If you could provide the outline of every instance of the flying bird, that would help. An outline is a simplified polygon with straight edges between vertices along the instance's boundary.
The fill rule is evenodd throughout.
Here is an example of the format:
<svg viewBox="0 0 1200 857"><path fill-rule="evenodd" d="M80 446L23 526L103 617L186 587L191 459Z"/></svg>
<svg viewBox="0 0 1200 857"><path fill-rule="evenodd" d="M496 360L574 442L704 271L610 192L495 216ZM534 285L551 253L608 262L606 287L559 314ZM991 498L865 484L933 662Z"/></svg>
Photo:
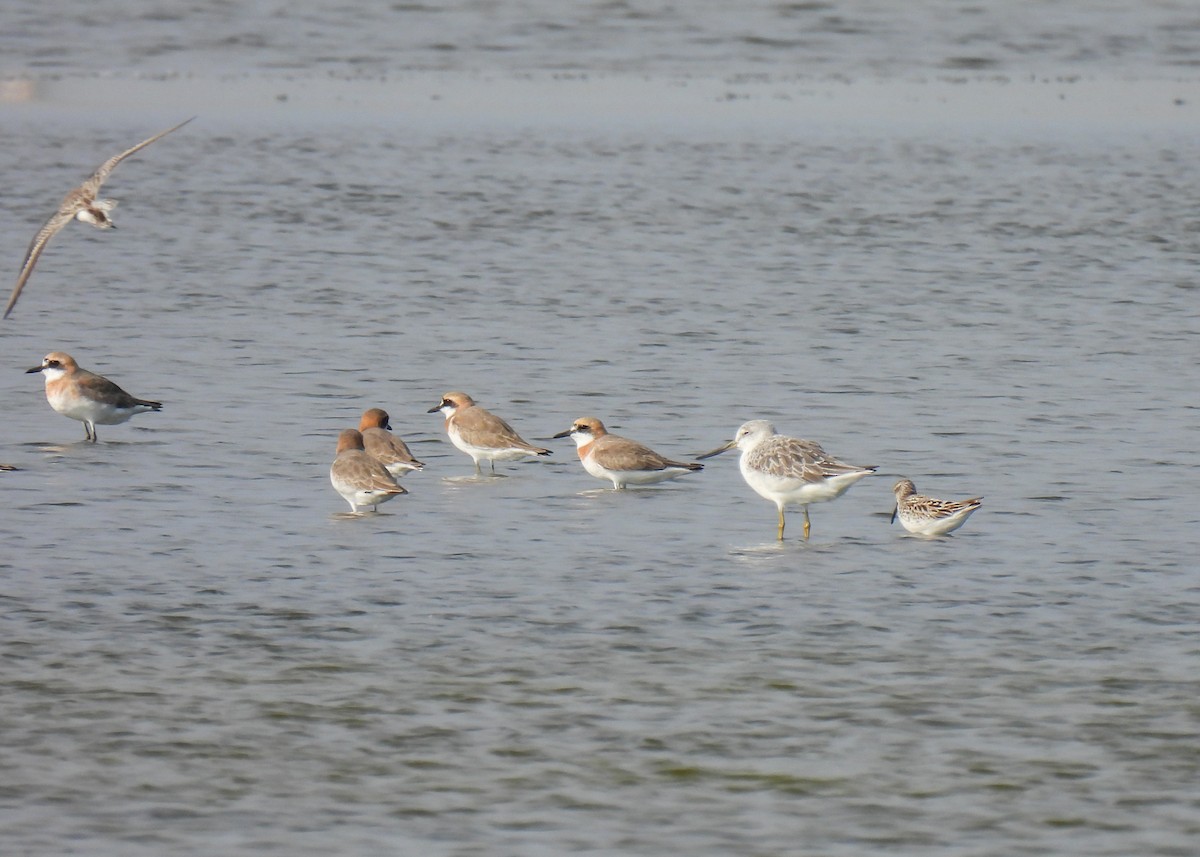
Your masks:
<svg viewBox="0 0 1200 857"><path fill-rule="evenodd" d="M108 160L98 168L92 176L65 196L56 211L45 223L34 237L25 255L21 270L2 317L7 318L13 309L37 262L51 238L64 228L74 218L100 229L116 228L109 214L117 205L116 200L98 200L96 197L101 187L118 164L143 148L192 121L193 117L151 137Z"/></svg>

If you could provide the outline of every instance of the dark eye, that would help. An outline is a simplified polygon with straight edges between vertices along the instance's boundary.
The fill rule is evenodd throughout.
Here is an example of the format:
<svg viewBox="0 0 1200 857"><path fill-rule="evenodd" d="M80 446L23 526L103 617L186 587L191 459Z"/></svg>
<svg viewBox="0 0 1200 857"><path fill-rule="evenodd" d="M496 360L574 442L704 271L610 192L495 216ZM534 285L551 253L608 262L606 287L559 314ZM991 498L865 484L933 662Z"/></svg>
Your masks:
<svg viewBox="0 0 1200 857"><path fill-rule="evenodd" d="M58 360L51 360L47 362L47 366L52 368L56 368L60 365Z"/></svg>

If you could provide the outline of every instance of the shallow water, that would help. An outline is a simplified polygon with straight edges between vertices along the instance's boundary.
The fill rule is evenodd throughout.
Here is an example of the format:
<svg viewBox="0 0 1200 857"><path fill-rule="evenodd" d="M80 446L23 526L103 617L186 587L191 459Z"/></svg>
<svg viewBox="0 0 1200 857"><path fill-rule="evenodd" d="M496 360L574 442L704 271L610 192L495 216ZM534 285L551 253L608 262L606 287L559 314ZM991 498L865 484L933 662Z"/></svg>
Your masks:
<svg viewBox="0 0 1200 857"><path fill-rule="evenodd" d="M52 242L2 335L0 459L23 469L1 474L0 636L0 831L13 854L564 854L1191 854L1198 830L1196 486L1197 156L1192 80L1112 82L1128 113L1101 111L1105 80L1048 90L1005 83L752 81L728 99L729 78L777 49L748 36L807 7L752 6L738 27L719 9L618 9L565 29L496 23L496 5L444 7L438 37L461 46L388 62L369 14L347 27L367 68L409 74L377 82L274 77L297 26L321 32L317 48L345 42L315 19L244 4L171 49L179 21L153 14L122 25L67 16L84 52L73 61L53 49L37 7L18 7L23 60L38 80L32 103L0 105L9 204L2 255L13 263L60 195L110 153L195 111L201 119L121 165L105 190L121 201L114 234L72 225ZM743 485L732 453L665 487L615 492L582 472L570 441L547 440L585 413L674 457L710 450L756 416L881 473L812 511L813 539L802 542L798 512L777 544L774 509ZM990 44L1001 70L1016 73L1027 42L1038 64L1093 73L1187 70L1187 7L1155 3L1142 49L1111 41L1129 23L1122 9L1008 4L1066 16L1060 27L1004 16L1018 39ZM428 467L376 515L349 517L326 476L338 431L378 404ZM54 348L166 407L82 443L83 427L51 412L29 367ZM555 453L479 481L427 411L447 389L464 389ZM893 67L918 75L970 52L942 29L921 61L887 5L812 6L821 16L886 22L814 37L817 71L886 43ZM888 525L891 483L901 474L938 497L985 496L983 508L951 539L917 540ZM148 79L160 54L212 71L219 53L243 79ZM581 81L519 74L568 64L645 74ZM315 48L299 72L354 71L354 57ZM96 34L110 32L115 81L97 75ZM1107 66L1066 43L1112 45ZM266 48L228 40L230 31L262 31ZM942 21L939 4L919 4L918 18ZM558 14L528 3L534 21Z"/></svg>

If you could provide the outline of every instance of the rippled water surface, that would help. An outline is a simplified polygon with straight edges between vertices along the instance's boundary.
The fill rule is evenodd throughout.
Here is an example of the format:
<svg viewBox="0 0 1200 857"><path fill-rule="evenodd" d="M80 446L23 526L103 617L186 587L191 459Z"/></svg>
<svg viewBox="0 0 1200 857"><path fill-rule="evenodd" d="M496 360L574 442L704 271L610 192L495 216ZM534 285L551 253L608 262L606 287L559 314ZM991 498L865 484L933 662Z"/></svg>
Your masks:
<svg viewBox="0 0 1200 857"><path fill-rule="evenodd" d="M0 460L21 469L0 474L0 832L8 854L835 855L1192 855L1200 827L1197 387L1200 147L1193 75L1197 17L1181 5L1076 4L1009 2L948 14L949 3L882 4L603 4L472 4L349 8L337 16L297 3L129 12L123 3L77 6L57 23L32 3L4 11L0 153L7 199L0 252L14 277L28 239L64 192L109 155L194 112L199 119L121 165L105 190L122 202L111 234L72 224L52 242L0 338ZM675 484L616 493L585 474L560 431L587 414L674 457L711 450L753 417L880 471L833 503L812 506L813 538L802 541L798 511L778 544L774 509L743 484L732 452ZM428 467L377 514L352 517L327 481L336 434L379 405ZM165 407L82 442L83 426L52 413L30 368L54 348ZM466 390L555 454L479 480L428 411L448 389ZM892 483L902 475L939 497L985 496L983 508L951 539L918 540L889 525ZM980 78L876 88L875 72L999 71L1016 78L1026 66L1092 78L1048 91ZM529 74L549 69L616 75L587 81ZM852 74L834 86L782 78L800 74Z"/></svg>
<svg viewBox="0 0 1200 857"><path fill-rule="evenodd" d="M532 69L693 75L763 71L846 75L1070 70L1194 71L1200 58L1200 19L1191 0L1131 3L1120 0L1002 0L986 3L928 0L900 3L883 0L762 0L666 2L662 0L594 0L561 4L539 0L458 0L384 3L251 0L235 3L156 3L11 0L6 6L0 40L7 65L46 74L109 69L140 72L312 72L374 75L403 69L528 71Z"/></svg>

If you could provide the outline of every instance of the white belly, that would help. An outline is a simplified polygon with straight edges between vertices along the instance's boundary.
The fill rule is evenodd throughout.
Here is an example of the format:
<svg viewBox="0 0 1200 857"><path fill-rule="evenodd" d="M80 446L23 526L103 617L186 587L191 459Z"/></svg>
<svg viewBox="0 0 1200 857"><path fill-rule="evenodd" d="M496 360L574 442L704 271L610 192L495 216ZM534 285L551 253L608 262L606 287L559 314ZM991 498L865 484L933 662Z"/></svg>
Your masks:
<svg viewBox="0 0 1200 857"><path fill-rule="evenodd" d="M113 405L77 396L48 396L48 402L55 411L72 419L102 425L113 425L125 422L133 415L150 409L145 407L127 408L118 408Z"/></svg>
<svg viewBox="0 0 1200 857"><path fill-rule="evenodd" d="M457 431L452 429L447 433L453 445L461 451L469 455L477 462L481 460L498 461L511 461L536 455L528 450L516 447L504 447L476 446L465 441Z"/></svg>
<svg viewBox="0 0 1200 857"><path fill-rule="evenodd" d="M600 479L606 479L612 481L615 487L621 488L629 484L653 484L676 478L692 471L685 468L676 467L652 470L613 470L604 467L596 461L594 456L589 456L582 461L585 470L591 475Z"/></svg>

